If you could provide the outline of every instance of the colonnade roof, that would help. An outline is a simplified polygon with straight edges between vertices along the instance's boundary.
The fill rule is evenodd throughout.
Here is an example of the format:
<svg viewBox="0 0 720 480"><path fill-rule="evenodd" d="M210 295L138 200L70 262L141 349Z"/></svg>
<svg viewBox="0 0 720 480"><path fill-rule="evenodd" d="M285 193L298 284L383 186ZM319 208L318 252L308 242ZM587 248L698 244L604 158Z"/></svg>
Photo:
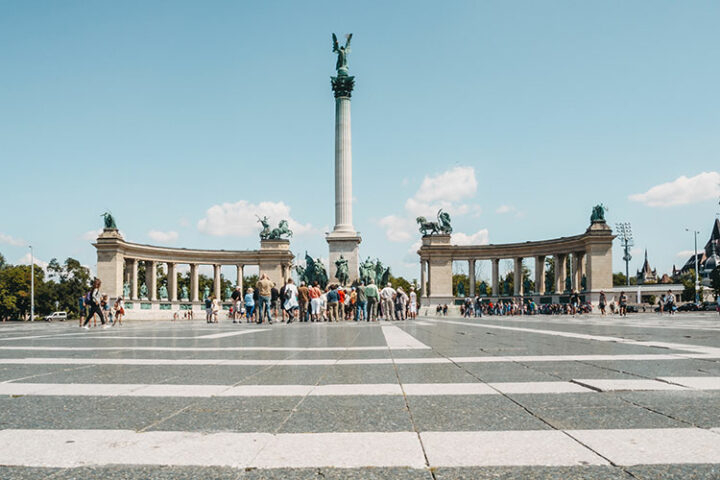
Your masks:
<svg viewBox="0 0 720 480"><path fill-rule="evenodd" d="M544 240L502 244L474 245L451 245L448 237L445 242L435 240L438 236L429 236L423 237L423 244L417 252L423 261L431 257L449 257L453 260L486 260L516 258L524 258L585 252L591 244L612 242L614 236L609 228L595 228L591 226L586 232L580 235Z"/></svg>
<svg viewBox="0 0 720 480"><path fill-rule="evenodd" d="M264 261L276 261L280 263L289 263L295 256L286 248L263 248L256 250L213 250L155 246L128 242L118 236L100 236L94 245L99 252L106 251L120 252L127 259L133 259L143 261L154 261L164 263L199 264L244 265L256 265ZM287 241L275 241L280 245L287 245Z"/></svg>

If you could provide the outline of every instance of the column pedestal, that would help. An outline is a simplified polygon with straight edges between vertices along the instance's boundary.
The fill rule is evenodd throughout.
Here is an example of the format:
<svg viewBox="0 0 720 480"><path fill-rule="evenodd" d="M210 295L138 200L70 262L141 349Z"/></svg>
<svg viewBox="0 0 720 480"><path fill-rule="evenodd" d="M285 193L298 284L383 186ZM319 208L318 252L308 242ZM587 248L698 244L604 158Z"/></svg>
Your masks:
<svg viewBox="0 0 720 480"><path fill-rule="evenodd" d="M359 245L362 239L357 233L351 233L347 234L332 232L325 237L329 247L329 276L330 282L339 282L336 276L337 267L335 263L341 256L348 261L348 270L349 278L347 283L350 284L359 279Z"/></svg>

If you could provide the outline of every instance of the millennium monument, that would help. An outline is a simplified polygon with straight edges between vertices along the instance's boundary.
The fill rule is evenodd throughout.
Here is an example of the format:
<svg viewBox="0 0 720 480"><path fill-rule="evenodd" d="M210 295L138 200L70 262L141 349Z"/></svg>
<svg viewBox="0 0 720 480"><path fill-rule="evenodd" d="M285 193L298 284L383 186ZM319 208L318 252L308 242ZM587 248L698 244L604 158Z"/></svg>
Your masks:
<svg viewBox="0 0 720 480"><path fill-rule="evenodd" d="M352 282L359 278L359 258L358 247L361 242L360 234L354 230L352 219L352 162L351 117L350 108L351 94L354 87L354 76L348 75L348 59L352 34L346 35L346 42L344 46L340 46L337 37L333 33L333 53L337 54L336 70L337 74L330 79L335 100L335 225L332 232L328 233L326 239L329 246L329 266L343 265L340 276L343 278L338 278L336 269L331 268L332 280L339 283Z"/></svg>

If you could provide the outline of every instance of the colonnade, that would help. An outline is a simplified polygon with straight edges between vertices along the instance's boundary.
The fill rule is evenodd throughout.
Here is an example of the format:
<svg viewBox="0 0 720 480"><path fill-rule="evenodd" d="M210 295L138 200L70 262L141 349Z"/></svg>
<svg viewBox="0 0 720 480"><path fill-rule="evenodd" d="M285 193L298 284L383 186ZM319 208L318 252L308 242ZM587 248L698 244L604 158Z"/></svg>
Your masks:
<svg viewBox="0 0 720 480"><path fill-rule="evenodd" d="M418 253L420 257L420 293L424 305L453 302L452 265L454 261L467 262L470 283L468 295L475 296L477 290L476 279L477 260L489 260L492 266L491 279L491 297L497 297L505 295L500 286L500 261L510 259L513 263L514 278L512 295L560 295L570 290L581 290L585 277L585 292L593 299L599 296L600 290L612 288L612 243L614 236L604 221L594 221L582 235L539 241L493 245L451 245L451 235L427 235L422 238L422 245ZM525 292L523 282L523 262L526 258L535 261L534 292ZM555 272L553 285L546 285L545 262L548 257L554 258ZM566 271L568 259L570 259L571 272ZM566 279L570 277L570 289L566 288Z"/></svg>

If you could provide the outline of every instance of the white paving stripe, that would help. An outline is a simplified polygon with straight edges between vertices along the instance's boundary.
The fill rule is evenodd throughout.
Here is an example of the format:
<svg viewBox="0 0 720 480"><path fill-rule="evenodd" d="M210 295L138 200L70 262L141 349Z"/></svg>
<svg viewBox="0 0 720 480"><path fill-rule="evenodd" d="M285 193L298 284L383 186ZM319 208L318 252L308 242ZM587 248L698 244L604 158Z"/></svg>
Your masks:
<svg viewBox="0 0 720 480"><path fill-rule="evenodd" d="M514 362L529 363L587 361L618 361L622 360L639 361L664 361L690 359L718 359L720 355L692 354L677 355L663 354L649 354L645 355L557 355L458 357L373 358L369 359L242 359L159 359L91 358L63 357L42 357L0 358L0 364L5 365L198 365L243 366L298 365L312 366L335 365L364 365L403 364L440 364L463 363L510 363ZM317 348L307 351L325 351ZM376 347L381 350L387 350L387 347Z"/></svg>
<svg viewBox="0 0 720 480"><path fill-rule="evenodd" d="M382 326L382 332L385 338L388 348L393 349L428 349L432 348L424 344L405 331L395 326Z"/></svg>
<svg viewBox="0 0 720 480"><path fill-rule="evenodd" d="M537 431L464 432L424 432L420 434L430 465L434 467L513 466L533 465L552 466L608 465L605 460L569 437L561 431L543 430Z"/></svg>
<svg viewBox="0 0 720 480"><path fill-rule="evenodd" d="M567 430L436 432L412 432L367 432L276 434L262 433L138 432L126 430L35 430L9 429L0 431L0 465L65 468L119 464L136 465L228 466L238 468L302 468L325 467L348 468L377 467L407 467L420 469L427 468L420 439L431 467L548 466L608 465L606 458L615 465L720 463L720 440L716 431L693 428L671 428L665 429L599 430Z"/></svg>
<svg viewBox="0 0 720 480"><path fill-rule="evenodd" d="M0 383L0 395L57 396L122 396L145 397L209 397L213 396L236 397L256 397L260 396L277 397L300 396L375 396L398 395L421 396L528 394L594 393L598 391L665 391L712 390L720 388L720 377L672 377L668 382L639 379L581 379L572 381L465 383L405 383L401 385L396 383L368 384L281 385L236 385L130 384L111 384L17 383L10 381Z"/></svg>
<svg viewBox="0 0 720 480"><path fill-rule="evenodd" d="M110 347L73 347L69 346L65 347L39 346L1 346L0 350L23 351L105 351L211 351L290 351L288 352L317 351L385 351L389 348L385 346L330 347L217 347L166 347L154 346L150 347L126 346L120 346ZM403 346L392 347L398 349L410 350L417 349L428 349L431 347Z"/></svg>
<svg viewBox="0 0 720 480"><path fill-rule="evenodd" d="M673 429L591 430L569 431L572 436L615 463L620 465L681 464L708 463L713 464L720 463L720 436L710 431L696 428L688 429L679 428Z"/></svg>
<svg viewBox="0 0 720 480"><path fill-rule="evenodd" d="M521 332L572 338L605 342L610 342L630 345L681 350L712 355L720 355L720 348L711 347L691 344L686 344L669 342L641 341L619 337L605 336L585 334L555 330L547 330L519 327L512 327L480 323L475 323L447 320L429 320L435 322L459 325Z"/></svg>

